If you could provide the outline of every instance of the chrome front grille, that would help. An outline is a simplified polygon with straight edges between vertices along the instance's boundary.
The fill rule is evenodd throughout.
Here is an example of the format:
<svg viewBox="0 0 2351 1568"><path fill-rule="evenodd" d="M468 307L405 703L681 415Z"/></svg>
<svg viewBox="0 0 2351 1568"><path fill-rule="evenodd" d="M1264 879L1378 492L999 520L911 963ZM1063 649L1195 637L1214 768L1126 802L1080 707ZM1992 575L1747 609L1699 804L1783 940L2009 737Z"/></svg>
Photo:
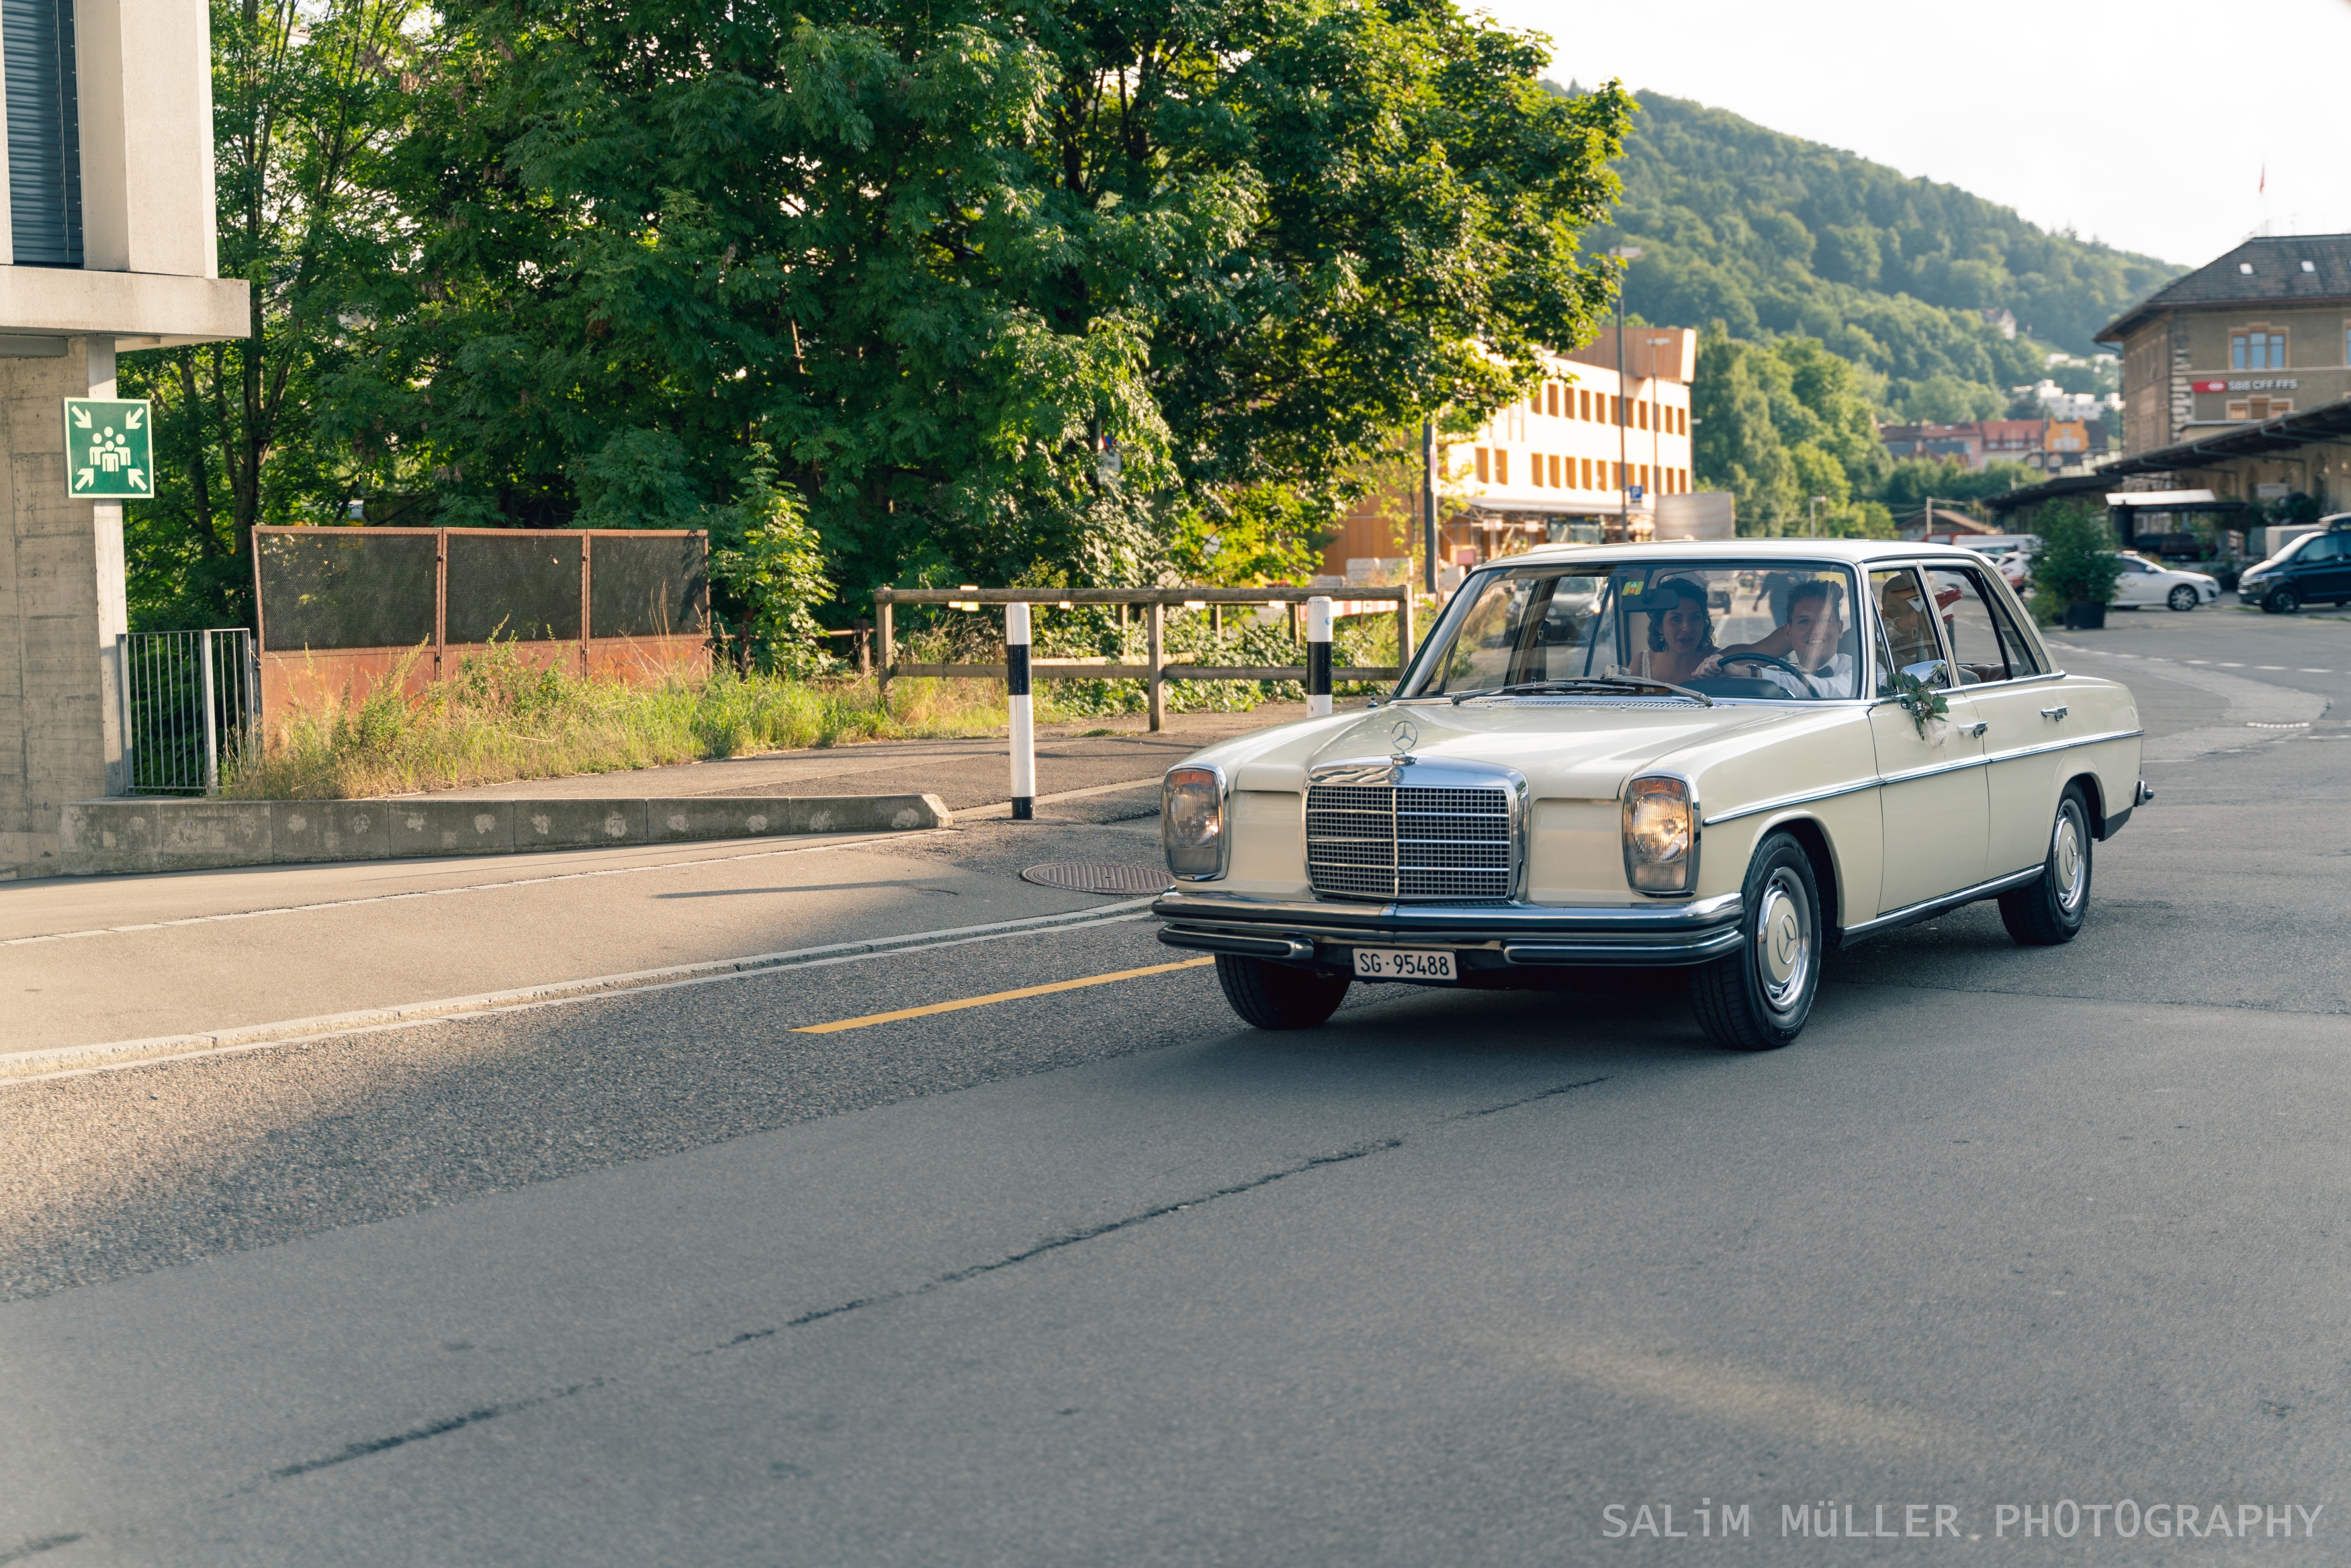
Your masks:
<svg viewBox="0 0 2351 1568"><path fill-rule="evenodd" d="M1306 806L1306 850L1310 883L1320 895L1353 898L1504 902L1512 895L1517 857L1513 842L1513 795L1508 787L1437 787L1333 784L1309 785Z"/></svg>

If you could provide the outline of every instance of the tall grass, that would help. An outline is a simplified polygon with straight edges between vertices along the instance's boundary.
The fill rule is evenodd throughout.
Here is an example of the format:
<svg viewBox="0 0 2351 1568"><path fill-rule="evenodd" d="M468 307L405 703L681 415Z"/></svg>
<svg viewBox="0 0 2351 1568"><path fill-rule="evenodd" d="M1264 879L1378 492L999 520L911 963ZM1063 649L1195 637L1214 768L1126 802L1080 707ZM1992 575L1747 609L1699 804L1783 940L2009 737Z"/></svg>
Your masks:
<svg viewBox="0 0 2351 1568"><path fill-rule="evenodd" d="M635 768L856 741L985 735L1007 723L1002 684L997 681L903 679L893 682L885 701L871 680L806 682L755 673L639 686L525 665L510 643L465 659L455 673L411 698L402 693L404 670L354 702L287 715L227 772L223 793L239 798L350 798Z"/></svg>
<svg viewBox="0 0 2351 1568"><path fill-rule="evenodd" d="M526 664L516 643L503 642L464 659L455 672L412 697L403 691L421 649L361 699L285 716L246 754L224 765L223 793L242 799L341 799L605 772L862 741L978 736L1002 731L1008 721L1001 680L904 678L892 681L885 700L872 679L800 680L754 671L641 686ZM1168 615L1168 652L1203 663L1279 665L1303 662L1303 649L1282 628L1237 618L1213 632L1205 613L1178 611ZM1037 717L1043 722L1143 711L1147 702L1143 680L1053 680L1038 684ZM1169 682L1167 702L1173 711L1249 711L1266 701L1301 698L1297 682ZM1145 655L1143 628L1106 621L1040 627L1040 654L1101 654L1140 661ZM1002 655L974 621L910 635L902 656L917 662L995 661ZM1335 635L1337 663L1387 664L1395 659L1394 617L1343 620Z"/></svg>

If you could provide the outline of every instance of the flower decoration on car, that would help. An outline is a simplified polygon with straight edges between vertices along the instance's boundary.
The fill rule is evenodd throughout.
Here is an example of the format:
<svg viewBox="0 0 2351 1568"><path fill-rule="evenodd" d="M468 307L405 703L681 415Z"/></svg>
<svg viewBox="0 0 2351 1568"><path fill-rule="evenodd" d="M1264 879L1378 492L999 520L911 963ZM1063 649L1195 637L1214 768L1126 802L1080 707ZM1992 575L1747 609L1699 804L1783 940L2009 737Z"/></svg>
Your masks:
<svg viewBox="0 0 2351 1568"><path fill-rule="evenodd" d="M1909 714L1921 739L1932 744L1940 744L1948 729L1948 701L1940 691L1908 673L1897 671L1891 678L1892 688L1901 705Z"/></svg>

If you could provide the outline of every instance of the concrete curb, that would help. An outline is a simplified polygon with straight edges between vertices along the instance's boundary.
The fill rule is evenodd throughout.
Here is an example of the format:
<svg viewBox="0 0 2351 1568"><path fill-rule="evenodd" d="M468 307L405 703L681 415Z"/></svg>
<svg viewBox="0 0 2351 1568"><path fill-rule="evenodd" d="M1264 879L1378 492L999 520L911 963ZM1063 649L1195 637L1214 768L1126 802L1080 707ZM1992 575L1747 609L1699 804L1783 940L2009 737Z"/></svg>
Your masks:
<svg viewBox="0 0 2351 1568"><path fill-rule="evenodd" d="M131 797L70 802L63 807L60 857L67 875L176 871L251 866L487 854L785 836L919 830L949 826L954 818L937 796L925 794L846 796L700 797L643 799L246 801Z"/></svg>
<svg viewBox="0 0 2351 1568"><path fill-rule="evenodd" d="M602 992L618 995L643 989L836 961L913 947L968 941L1140 914L1155 896L1056 914L593 977L360 1011L165 1036L45 1049L0 1056L0 1084L76 1070L171 1059L332 1034L355 1033L529 1004L589 998Z"/></svg>

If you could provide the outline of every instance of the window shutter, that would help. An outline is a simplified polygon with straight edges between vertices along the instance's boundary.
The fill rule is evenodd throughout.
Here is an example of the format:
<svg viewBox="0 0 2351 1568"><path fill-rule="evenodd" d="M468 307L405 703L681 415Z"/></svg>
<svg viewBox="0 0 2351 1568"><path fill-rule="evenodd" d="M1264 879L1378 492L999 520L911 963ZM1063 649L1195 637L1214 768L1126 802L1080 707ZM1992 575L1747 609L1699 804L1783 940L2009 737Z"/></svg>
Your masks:
<svg viewBox="0 0 2351 1568"><path fill-rule="evenodd" d="M72 0L0 0L0 58L4 58L9 187L15 264L77 267L84 261Z"/></svg>

